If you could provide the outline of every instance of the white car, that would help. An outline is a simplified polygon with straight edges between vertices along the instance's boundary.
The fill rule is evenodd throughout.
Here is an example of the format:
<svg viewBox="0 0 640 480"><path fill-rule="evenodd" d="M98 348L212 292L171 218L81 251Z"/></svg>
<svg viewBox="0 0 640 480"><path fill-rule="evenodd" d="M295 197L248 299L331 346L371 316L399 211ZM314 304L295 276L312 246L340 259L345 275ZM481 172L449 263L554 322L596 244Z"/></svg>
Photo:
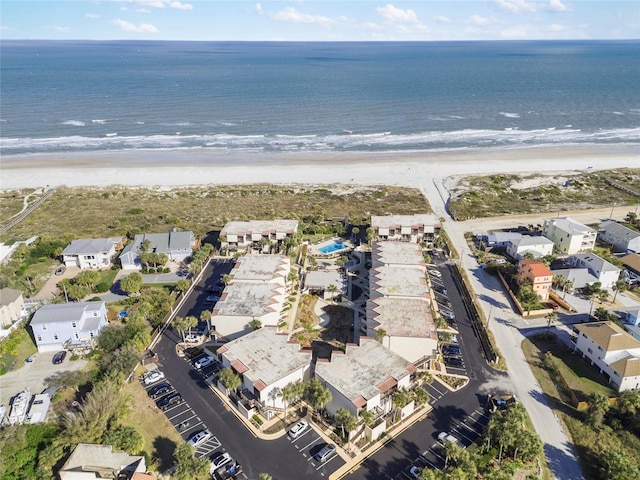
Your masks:
<svg viewBox="0 0 640 480"><path fill-rule="evenodd" d="M457 445L458 444L458 440L447 432L440 432L438 436L438 440L442 443L449 442Z"/></svg>
<svg viewBox="0 0 640 480"><path fill-rule="evenodd" d="M441 273L438 271L433 269L429 269L428 272L431 275L437 278L441 278Z"/></svg>
<svg viewBox="0 0 640 480"><path fill-rule="evenodd" d="M210 472L212 473L221 467L232 461L230 454L226 452L222 453L219 452L218 454L212 457L211 461Z"/></svg>
<svg viewBox="0 0 640 480"><path fill-rule="evenodd" d="M187 442L190 446L196 447L202 444L208 440L212 435L210 431L207 428L206 430L202 430L195 433L190 436Z"/></svg>
<svg viewBox="0 0 640 480"><path fill-rule="evenodd" d="M200 341L201 337L201 335L197 334L189 334L185 336L185 343L196 343Z"/></svg>
<svg viewBox="0 0 640 480"><path fill-rule="evenodd" d="M289 431L288 434L291 439L294 439L300 436L308 427L308 423L304 420L301 420L295 424Z"/></svg>
<svg viewBox="0 0 640 480"><path fill-rule="evenodd" d="M194 364L194 367L199 370L210 365L214 362L214 358L211 356L207 356L197 360Z"/></svg>
<svg viewBox="0 0 640 480"><path fill-rule="evenodd" d="M164 373L158 370L154 370L147 373L143 376L143 381L145 385L150 385L164 379L165 377Z"/></svg>

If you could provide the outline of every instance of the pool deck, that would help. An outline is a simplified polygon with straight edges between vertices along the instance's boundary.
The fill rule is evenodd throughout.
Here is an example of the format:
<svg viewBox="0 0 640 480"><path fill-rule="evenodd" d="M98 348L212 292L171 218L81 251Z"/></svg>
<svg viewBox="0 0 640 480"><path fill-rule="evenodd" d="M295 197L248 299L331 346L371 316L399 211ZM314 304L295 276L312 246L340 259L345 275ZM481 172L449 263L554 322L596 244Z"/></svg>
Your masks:
<svg viewBox="0 0 640 480"><path fill-rule="evenodd" d="M316 244L311 244L309 247L310 254L316 257L329 258L335 257L347 252L351 251L354 247L351 241L336 237L334 237L323 241ZM341 249L335 250L327 253L323 253L320 249L333 244L337 242L343 243L345 247Z"/></svg>

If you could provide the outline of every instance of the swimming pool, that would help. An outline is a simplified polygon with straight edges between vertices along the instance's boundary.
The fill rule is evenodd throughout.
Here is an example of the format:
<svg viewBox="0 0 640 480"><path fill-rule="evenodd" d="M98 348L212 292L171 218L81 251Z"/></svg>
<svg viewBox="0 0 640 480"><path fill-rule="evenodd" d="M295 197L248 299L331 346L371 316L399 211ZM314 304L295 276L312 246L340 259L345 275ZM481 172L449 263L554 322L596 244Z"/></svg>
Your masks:
<svg viewBox="0 0 640 480"><path fill-rule="evenodd" d="M338 251L343 250L349 248L345 244L339 241L335 241L332 243L324 246L320 248L319 249L320 252L324 254L329 254Z"/></svg>

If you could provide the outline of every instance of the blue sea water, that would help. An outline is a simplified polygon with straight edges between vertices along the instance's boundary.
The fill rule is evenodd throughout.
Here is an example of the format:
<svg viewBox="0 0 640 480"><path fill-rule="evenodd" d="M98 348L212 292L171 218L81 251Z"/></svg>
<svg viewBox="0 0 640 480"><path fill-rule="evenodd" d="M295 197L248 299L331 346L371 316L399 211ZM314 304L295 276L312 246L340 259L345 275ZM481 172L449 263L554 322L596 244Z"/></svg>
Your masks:
<svg viewBox="0 0 640 480"><path fill-rule="evenodd" d="M281 151L366 152L421 151L503 147L640 143L640 41L623 41L348 43L159 42L133 41L107 42L73 41L1 41L0 46L0 153L4 155L139 149L208 149L218 151L273 152Z"/></svg>

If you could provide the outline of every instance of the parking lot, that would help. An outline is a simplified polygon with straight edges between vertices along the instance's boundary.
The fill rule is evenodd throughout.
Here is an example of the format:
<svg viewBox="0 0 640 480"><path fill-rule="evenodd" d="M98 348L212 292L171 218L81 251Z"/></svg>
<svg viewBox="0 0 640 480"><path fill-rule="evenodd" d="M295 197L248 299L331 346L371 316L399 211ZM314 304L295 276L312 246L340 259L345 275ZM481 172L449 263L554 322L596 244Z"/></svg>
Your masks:
<svg viewBox="0 0 640 480"><path fill-rule="evenodd" d="M320 462L313 457L327 444L323 438L314 431L312 427L310 427L294 439L287 437L290 442L300 455L302 455L309 464L309 466L322 475L327 475L343 463L338 454L334 452L327 457L324 461Z"/></svg>

